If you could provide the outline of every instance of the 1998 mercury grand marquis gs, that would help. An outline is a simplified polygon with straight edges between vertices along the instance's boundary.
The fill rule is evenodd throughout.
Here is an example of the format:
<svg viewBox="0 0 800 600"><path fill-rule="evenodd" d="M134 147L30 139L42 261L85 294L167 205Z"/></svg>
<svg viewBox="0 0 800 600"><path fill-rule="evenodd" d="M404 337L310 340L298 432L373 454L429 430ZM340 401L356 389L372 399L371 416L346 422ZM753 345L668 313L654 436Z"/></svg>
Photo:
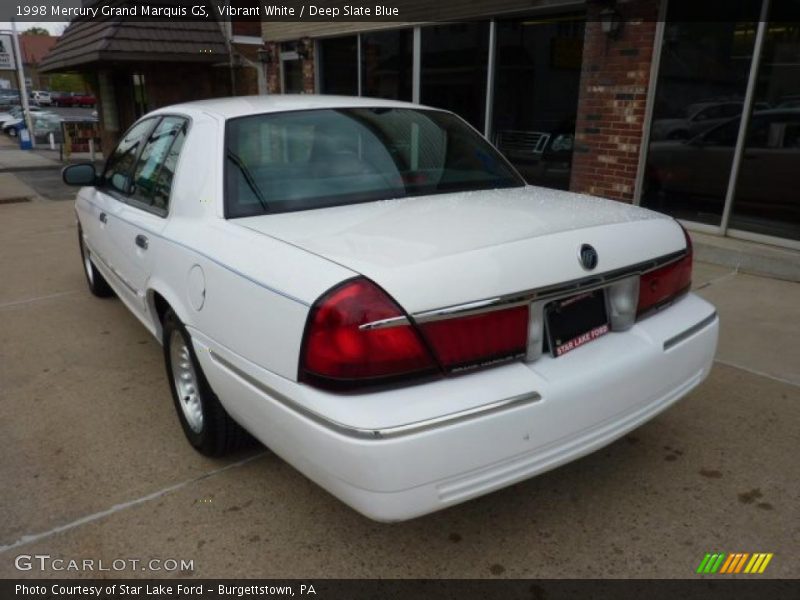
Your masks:
<svg viewBox="0 0 800 600"><path fill-rule="evenodd" d="M177 413L189 442L204 454L220 454L237 445L247 431L324 488L370 518L389 521L412 518L512 484L596 450L646 422L700 384L709 372L717 345L718 321L714 307L689 292L693 251L688 237L676 220L635 206L526 185L510 164L479 134L452 113L402 102L327 96L277 96L210 100L171 106L146 115L128 130L99 175L90 164L66 167L63 180L82 187L76 199L80 247L89 288L97 296L117 295L161 343Z"/></svg>

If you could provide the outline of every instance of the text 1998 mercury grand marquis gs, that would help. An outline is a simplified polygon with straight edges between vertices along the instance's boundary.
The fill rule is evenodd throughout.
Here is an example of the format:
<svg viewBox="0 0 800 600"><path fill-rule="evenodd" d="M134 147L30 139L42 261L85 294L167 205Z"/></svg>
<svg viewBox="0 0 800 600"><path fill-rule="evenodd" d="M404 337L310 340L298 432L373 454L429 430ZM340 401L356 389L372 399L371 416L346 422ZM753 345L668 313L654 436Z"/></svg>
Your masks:
<svg viewBox="0 0 800 600"><path fill-rule="evenodd" d="M450 112L395 101L321 96L281 96L211 100L173 106L150 113L128 129L100 175L88 164L65 168L65 182L83 186L76 199L80 246L89 287L99 297L115 293L161 342L178 416L189 442L204 454L219 454L237 445L249 432L318 484L370 518L391 521L418 516L523 480L598 449L649 420L700 384L709 372L717 343L718 321L714 307L689 292L693 252L687 235L673 218L625 204L526 185L515 170L484 138Z"/></svg>

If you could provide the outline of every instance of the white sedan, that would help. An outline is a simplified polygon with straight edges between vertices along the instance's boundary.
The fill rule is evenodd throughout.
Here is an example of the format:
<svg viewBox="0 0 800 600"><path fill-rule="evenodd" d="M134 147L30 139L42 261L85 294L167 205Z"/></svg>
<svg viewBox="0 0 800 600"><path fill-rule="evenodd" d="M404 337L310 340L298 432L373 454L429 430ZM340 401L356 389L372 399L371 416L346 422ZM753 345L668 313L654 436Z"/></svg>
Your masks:
<svg viewBox="0 0 800 600"><path fill-rule="evenodd" d="M275 96L210 100L167 107L144 116L126 132L99 175L90 164L66 167L63 180L82 187L76 201L80 247L89 288L97 296L117 295L161 343L177 414L188 441L203 454L219 455L247 440L247 431L332 494L374 520L397 521L428 513L518 482L596 450L648 421L701 383L712 366L719 324L714 307L691 293L692 247L680 224L664 215L616 202L526 185L511 165L477 132L450 112L395 101L325 96Z"/></svg>

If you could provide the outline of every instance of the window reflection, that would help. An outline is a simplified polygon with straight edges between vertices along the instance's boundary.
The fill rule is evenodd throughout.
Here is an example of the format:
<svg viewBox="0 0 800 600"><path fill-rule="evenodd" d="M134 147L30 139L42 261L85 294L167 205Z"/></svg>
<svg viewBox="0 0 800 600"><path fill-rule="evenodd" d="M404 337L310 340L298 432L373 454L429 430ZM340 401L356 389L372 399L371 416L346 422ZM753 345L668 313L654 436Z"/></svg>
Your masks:
<svg viewBox="0 0 800 600"><path fill-rule="evenodd" d="M346 36L319 40L318 47L320 54L318 63L320 68L319 78L321 93L328 94L358 96L358 76L356 68L357 62L357 36Z"/></svg>
<svg viewBox="0 0 800 600"><path fill-rule="evenodd" d="M798 173L800 169L800 23L786 21L780 13L773 12L772 19L767 28L755 94L757 100L748 132L737 183L729 227L774 236L800 240L800 196L797 191ZM773 3L775 12L784 9L788 4Z"/></svg>
<svg viewBox="0 0 800 600"><path fill-rule="evenodd" d="M362 34L362 95L372 97L404 100L408 101L412 100L413 38L413 31L409 29L402 30L377 32Z"/></svg>
<svg viewBox="0 0 800 600"><path fill-rule="evenodd" d="M733 161L733 152L740 123L761 4L760 0L732 0L720 6L720 13L730 18L728 22L696 22L675 20L690 17L691 3L681 0L673 0L669 5L660 65L641 204L683 219L716 225L720 223Z"/></svg>
<svg viewBox="0 0 800 600"><path fill-rule="evenodd" d="M446 109L454 112L466 120L481 132L484 128L486 85L486 73L488 57L488 22L480 22L424 27L422 31L421 76L421 102L427 105Z"/></svg>
<svg viewBox="0 0 800 600"><path fill-rule="evenodd" d="M545 19L525 18L498 22L494 109L493 114L493 141L517 168L529 183L563 189L569 188L582 57L585 21L581 16L567 15Z"/></svg>

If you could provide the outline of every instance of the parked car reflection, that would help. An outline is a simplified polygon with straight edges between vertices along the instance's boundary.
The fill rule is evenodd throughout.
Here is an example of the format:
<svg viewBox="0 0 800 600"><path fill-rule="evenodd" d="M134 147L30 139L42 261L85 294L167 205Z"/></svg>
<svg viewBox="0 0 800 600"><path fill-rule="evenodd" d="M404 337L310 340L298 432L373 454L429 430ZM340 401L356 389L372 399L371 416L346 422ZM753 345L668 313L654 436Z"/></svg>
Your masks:
<svg viewBox="0 0 800 600"><path fill-rule="evenodd" d="M686 108L685 117L654 119L651 132L651 140L655 141L666 140L681 140L690 139L730 119L741 115L743 103L740 99L733 101L708 101L693 103ZM759 110L769 109L769 105L765 103L756 103L755 108Z"/></svg>
<svg viewBox="0 0 800 600"><path fill-rule="evenodd" d="M506 130L498 131L495 140L495 145L514 165L528 183L556 189L569 189L574 141L575 125L574 121L565 121L549 131L518 131Z"/></svg>
<svg viewBox="0 0 800 600"><path fill-rule="evenodd" d="M660 210L683 207L687 214L719 214L729 183L731 165L740 126L740 118L736 117L689 140L652 142L650 148L645 185L647 206ZM756 210L767 219L800 222L800 198L797 193L797 173L800 168L800 109L771 109L754 113L750 121L743 158L736 189L735 204L737 212L749 212L748 207Z"/></svg>

